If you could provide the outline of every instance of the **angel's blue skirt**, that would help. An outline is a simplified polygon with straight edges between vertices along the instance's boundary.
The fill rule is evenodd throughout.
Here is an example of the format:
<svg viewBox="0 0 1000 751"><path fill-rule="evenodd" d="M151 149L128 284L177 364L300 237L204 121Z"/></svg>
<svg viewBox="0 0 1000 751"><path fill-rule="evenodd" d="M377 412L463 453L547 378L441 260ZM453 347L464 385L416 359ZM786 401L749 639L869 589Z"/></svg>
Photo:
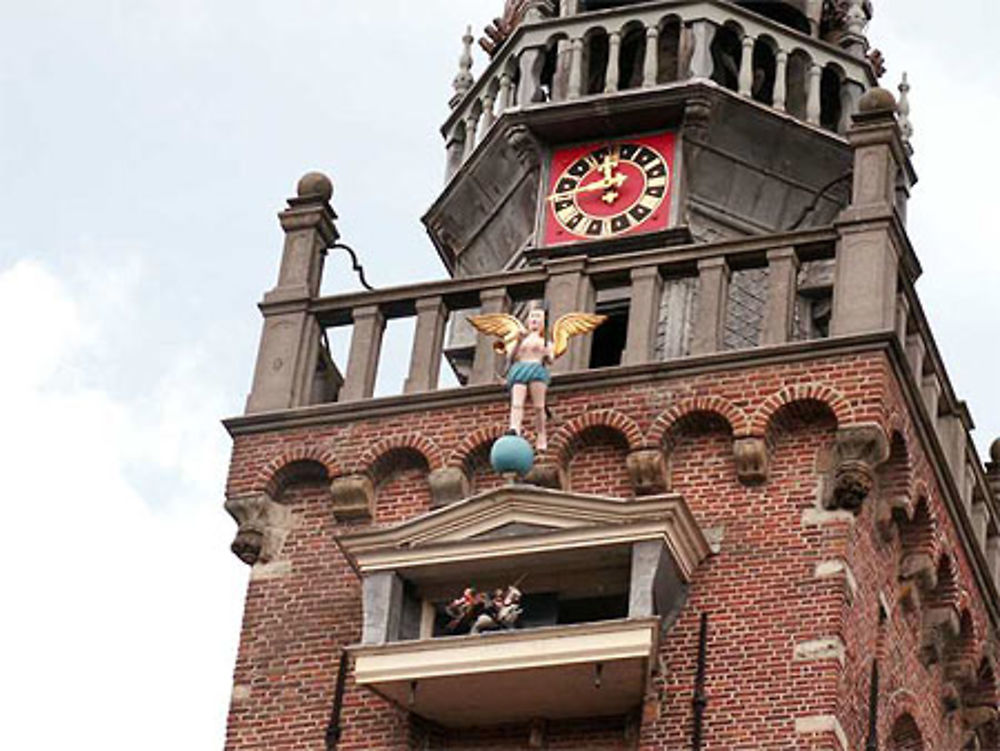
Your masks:
<svg viewBox="0 0 1000 751"><path fill-rule="evenodd" d="M507 387L509 388L517 384L529 384L533 382L541 382L549 385L551 378L548 369L540 363L534 362L517 362L512 365L509 370L506 377Z"/></svg>

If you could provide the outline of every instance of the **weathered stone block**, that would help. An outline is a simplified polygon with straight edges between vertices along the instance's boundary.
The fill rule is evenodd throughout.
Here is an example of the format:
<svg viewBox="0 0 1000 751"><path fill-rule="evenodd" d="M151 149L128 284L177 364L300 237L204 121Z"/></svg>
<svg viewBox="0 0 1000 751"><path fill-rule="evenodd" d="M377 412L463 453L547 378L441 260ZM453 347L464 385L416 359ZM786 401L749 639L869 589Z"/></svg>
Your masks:
<svg viewBox="0 0 1000 751"><path fill-rule="evenodd" d="M767 482L769 473L769 456L766 443L763 438L751 437L737 439L734 443L734 458L737 474L741 482L745 485L757 485Z"/></svg>
<svg viewBox="0 0 1000 751"><path fill-rule="evenodd" d="M370 519L374 516L375 502L375 490L371 479L366 475L352 475L335 478L331 484L330 492L334 503L333 513L337 521L360 519Z"/></svg>
<svg viewBox="0 0 1000 751"><path fill-rule="evenodd" d="M471 487L469 479L464 471L458 467L445 467L431 472L428 477L428 481L431 492L433 506L438 507L457 502L467 497L470 493Z"/></svg>
<svg viewBox="0 0 1000 751"><path fill-rule="evenodd" d="M663 450L658 449L643 449L631 452L627 458L627 466L634 490L637 495L653 494L666 492L669 488L669 474L667 470L667 462Z"/></svg>

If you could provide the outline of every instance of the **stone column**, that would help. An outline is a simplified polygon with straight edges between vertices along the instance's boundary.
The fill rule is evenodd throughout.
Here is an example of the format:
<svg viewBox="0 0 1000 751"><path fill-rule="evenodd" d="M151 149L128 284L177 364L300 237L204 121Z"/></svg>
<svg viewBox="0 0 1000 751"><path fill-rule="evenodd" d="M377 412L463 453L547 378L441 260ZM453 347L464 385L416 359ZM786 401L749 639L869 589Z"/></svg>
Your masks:
<svg viewBox="0 0 1000 751"><path fill-rule="evenodd" d="M465 147L464 122L462 120L453 127L449 136L446 142L446 162L445 183L449 182L454 175L458 172L464 162L465 154Z"/></svg>
<svg viewBox="0 0 1000 751"><path fill-rule="evenodd" d="M308 310L310 300L319 295L325 252L339 239L335 224L336 215L329 203L334 188L328 178L318 173L309 173L298 182L297 197L288 199L288 208L279 215L281 225L286 235L277 286L265 295L261 306L264 320L252 387L245 410L248 414L304 406L310 398L320 344L321 328Z"/></svg>
<svg viewBox="0 0 1000 751"><path fill-rule="evenodd" d="M496 94L488 90L482 99L483 105L483 115L482 130L483 134L487 133L495 121L496 117L494 109L495 107Z"/></svg>
<svg viewBox="0 0 1000 751"><path fill-rule="evenodd" d="M742 54L738 80L738 93L749 98L752 94L753 72L753 51L755 43L755 39L749 35L745 35L742 41Z"/></svg>
<svg viewBox="0 0 1000 751"><path fill-rule="evenodd" d="M654 361L655 344L659 322L663 283L659 268L655 267L634 268L631 273L631 293L626 347L622 359L622 365L638 365Z"/></svg>
<svg viewBox="0 0 1000 751"><path fill-rule="evenodd" d="M621 32L616 30L609 33L609 52L605 86L605 93L614 93L618 91L618 87L620 75L620 66Z"/></svg>
<svg viewBox="0 0 1000 751"><path fill-rule="evenodd" d="M477 334L475 352L472 370L469 379L469 385L484 385L496 383L500 358L493 349L493 340ZM502 288L482 290L480 294L481 314L489 314L507 312L510 305L506 290Z"/></svg>
<svg viewBox="0 0 1000 751"><path fill-rule="evenodd" d="M340 401L354 401L373 397L381 346L385 325L385 318L378 306L363 306L353 310L354 324L345 379Z"/></svg>
<svg viewBox="0 0 1000 751"><path fill-rule="evenodd" d="M523 50L519 56L520 80L517 90L516 101L517 106L524 107L535 101L541 86L540 74L545 55L544 48L531 47ZM552 92L552 99L556 99L555 92Z"/></svg>
<svg viewBox="0 0 1000 751"><path fill-rule="evenodd" d="M921 386L921 395L926 409L931 420L936 421L939 413L940 403L940 399L942 388L938 376L934 373L929 373L920 380Z"/></svg>
<svg viewBox="0 0 1000 751"><path fill-rule="evenodd" d="M714 65L711 53L711 46L717 29L710 21L697 21L692 24L691 29L693 41L693 51L690 66L689 77L695 79L710 79L713 73Z"/></svg>
<svg viewBox="0 0 1000 751"><path fill-rule="evenodd" d="M726 307L730 277L730 270L724 257L704 259L698 263L699 279L699 289L697 301L697 315L695 321L690 354L696 355L714 353L722 350Z"/></svg>
<svg viewBox="0 0 1000 751"><path fill-rule="evenodd" d="M465 118L465 141L464 158L467 159L475 149L478 139L477 134L482 113L473 108Z"/></svg>
<svg viewBox="0 0 1000 751"><path fill-rule="evenodd" d="M923 370L924 362L926 355L926 345L922 336L919 332L908 336L906 342L906 353L910 368L915 380L918 385L922 385Z"/></svg>
<svg viewBox="0 0 1000 751"><path fill-rule="evenodd" d="M646 28L646 40L644 60L644 68L643 87L648 88L656 86L659 68L659 27L654 25Z"/></svg>
<svg viewBox="0 0 1000 751"><path fill-rule="evenodd" d="M431 298L421 299L416 302L417 316L411 356L409 375L404 385L404 393L409 394L435 390L438 383L447 314L447 309L439 295Z"/></svg>
<svg viewBox="0 0 1000 751"><path fill-rule="evenodd" d="M908 163L895 117L895 102L890 92L873 88L861 101L860 110L848 135L854 154L854 185L851 205L841 214L836 223L840 236L837 252L831 331L832 336L895 330L902 248L898 247L893 229L896 180L902 169L908 175Z"/></svg>
<svg viewBox="0 0 1000 751"><path fill-rule="evenodd" d="M789 341L792 327L797 290L797 283L799 267L799 261L794 246L772 250L768 254L769 269L768 284L768 296L765 311L761 342L761 346L783 344Z"/></svg>
<svg viewBox="0 0 1000 751"><path fill-rule="evenodd" d="M549 276L546 291L546 299L549 305L549 317L548 324L550 328L561 316L571 312L587 312L592 310L594 303L594 292L589 280L585 274L586 258L582 256L575 256L569 258L546 262L546 266ZM592 336L578 338L571 344L568 352L554 363L552 370L557 373L586 369L589 363Z"/></svg>
<svg viewBox="0 0 1000 751"><path fill-rule="evenodd" d="M787 73L788 53L784 50L778 50L776 57L776 67L775 82L773 98L773 105L775 109L781 112L785 112L787 103Z"/></svg>
<svg viewBox="0 0 1000 751"><path fill-rule="evenodd" d="M584 41L580 38L574 38L571 43L571 52L569 76L568 91L568 99L577 99L583 94L583 49Z"/></svg>
<svg viewBox="0 0 1000 751"><path fill-rule="evenodd" d="M499 112L502 114L512 107L513 100L513 93L514 91L513 80L509 72L506 69L501 75L500 79L499 98Z"/></svg>
<svg viewBox="0 0 1000 751"><path fill-rule="evenodd" d="M821 121L821 83L822 69L819 65L814 63L811 66L808 73L808 85L806 115L807 122L815 125L819 125Z"/></svg>
<svg viewBox="0 0 1000 751"><path fill-rule="evenodd" d="M379 645L398 640L403 607L403 581L393 572L384 572L366 575L363 580L362 592L363 596L363 614L362 643L366 645Z"/></svg>

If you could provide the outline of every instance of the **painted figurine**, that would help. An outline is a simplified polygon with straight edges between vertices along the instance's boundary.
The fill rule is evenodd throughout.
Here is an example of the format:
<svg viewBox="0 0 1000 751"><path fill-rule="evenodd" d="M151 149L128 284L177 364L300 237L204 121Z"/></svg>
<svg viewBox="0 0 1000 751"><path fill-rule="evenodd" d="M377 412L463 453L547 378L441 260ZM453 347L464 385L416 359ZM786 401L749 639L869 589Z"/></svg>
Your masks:
<svg viewBox="0 0 1000 751"><path fill-rule="evenodd" d="M521 436L526 398L530 392L532 405L536 411L536 447L540 452L547 449L546 419L546 394L550 379L549 365L567 351L569 340L572 336L590 333L606 320L607 316L587 313L570 313L560 317L552 328L552 339L548 333L547 310L537 305L529 311L525 324L510 314L488 314L468 317L469 322L480 332L498 338L493 348L507 357L506 382L511 395L510 434Z"/></svg>
<svg viewBox="0 0 1000 751"><path fill-rule="evenodd" d="M487 631L514 628L523 612L521 605L522 594L517 585L509 585L505 588L498 588L489 595L479 592L473 587L466 588L461 595L446 606L445 612L451 619L447 626L448 632L455 634L467 632L477 634Z"/></svg>

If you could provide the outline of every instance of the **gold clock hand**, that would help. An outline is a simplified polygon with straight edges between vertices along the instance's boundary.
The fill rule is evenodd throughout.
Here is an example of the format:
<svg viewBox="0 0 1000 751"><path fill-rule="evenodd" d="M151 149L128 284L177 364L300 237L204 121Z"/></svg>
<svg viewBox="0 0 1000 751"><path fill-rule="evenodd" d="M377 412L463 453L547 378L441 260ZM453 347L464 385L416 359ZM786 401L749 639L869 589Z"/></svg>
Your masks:
<svg viewBox="0 0 1000 751"><path fill-rule="evenodd" d="M547 199L551 201L583 193L594 192L616 188L620 188L627 179L626 175L619 173L618 175L584 186L580 186L572 190L551 194Z"/></svg>

